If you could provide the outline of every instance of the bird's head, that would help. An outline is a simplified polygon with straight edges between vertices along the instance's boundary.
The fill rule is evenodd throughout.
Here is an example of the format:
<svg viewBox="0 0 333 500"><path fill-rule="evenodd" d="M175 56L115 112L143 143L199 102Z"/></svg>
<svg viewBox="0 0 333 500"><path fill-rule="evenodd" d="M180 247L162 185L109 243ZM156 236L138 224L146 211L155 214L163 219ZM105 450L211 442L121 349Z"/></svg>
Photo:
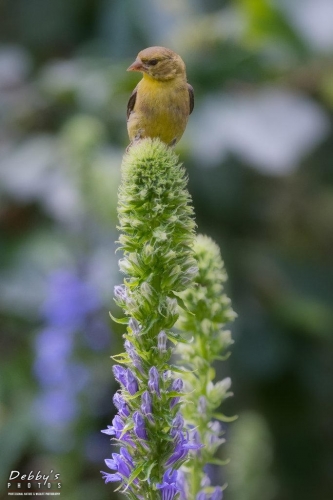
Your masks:
<svg viewBox="0 0 333 500"><path fill-rule="evenodd" d="M185 64L179 55L169 49L162 47L149 47L149 48L142 50L138 55L135 61L126 71L139 71L149 76L154 79L163 81L164 80L170 80L175 78L178 76L185 76L186 69L185 68Z"/></svg>

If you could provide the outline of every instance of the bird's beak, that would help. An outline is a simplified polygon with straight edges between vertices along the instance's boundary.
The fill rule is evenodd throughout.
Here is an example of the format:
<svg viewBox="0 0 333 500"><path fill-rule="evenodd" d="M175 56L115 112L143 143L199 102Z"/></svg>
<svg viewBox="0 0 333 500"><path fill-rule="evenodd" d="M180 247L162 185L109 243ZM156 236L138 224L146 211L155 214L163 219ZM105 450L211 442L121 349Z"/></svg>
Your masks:
<svg viewBox="0 0 333 500"><path fill-rule="evenodd" d="M143 66L142 62L140 58L138 58L128 67L127 71L141 71L143 70Z"/></svg>

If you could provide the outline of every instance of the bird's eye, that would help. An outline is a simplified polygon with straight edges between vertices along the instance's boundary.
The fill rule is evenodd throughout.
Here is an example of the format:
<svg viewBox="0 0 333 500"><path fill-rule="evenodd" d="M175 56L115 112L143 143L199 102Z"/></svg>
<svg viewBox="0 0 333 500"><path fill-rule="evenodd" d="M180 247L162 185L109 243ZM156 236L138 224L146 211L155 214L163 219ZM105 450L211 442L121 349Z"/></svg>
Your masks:
<svg viewBox="0 0 333 500"><path fill-rule="evenodd" d="M148 61L148 65L150 66L154 66L158 63L158 59L152 59Z"/></svg>

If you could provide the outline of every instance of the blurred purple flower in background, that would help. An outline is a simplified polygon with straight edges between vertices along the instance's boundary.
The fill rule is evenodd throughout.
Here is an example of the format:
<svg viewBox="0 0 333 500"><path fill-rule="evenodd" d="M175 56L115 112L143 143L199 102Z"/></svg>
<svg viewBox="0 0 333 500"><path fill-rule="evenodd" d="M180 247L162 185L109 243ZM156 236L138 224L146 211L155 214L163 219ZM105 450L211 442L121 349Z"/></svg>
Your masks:
<svg viewBox="0 0 333 500"><path fill-rule="evenodd" d="M34 372L42 390L35 400L35 410L39 421L49 427L52 425L60 429L65 427L78 416L79 409L77 397L87 382L89 376L87 367L82 363L73 361L76 334L84 332L95 325L94 316L100 311L101 305L97 292L93 286L79 278L76 273L70 270L61 270L50 275L46 298L41 311L45 326L36 337L35 344L35 353ZM104 326L104 335L107 335L107 327L98 323L99 335ZM99 337L98 344L104 344Z"/></svg>
<svg viewBox="0 0 333 500"><path fill-rule="evenodd" d="M42 313L47 323L55 326L76 329L83 327L89 314L97 311L100 306L100 302L97 296L97 292L92 286L78 278L74 273L68 270L54 272L50 277L48 296L42 308Z"/></svg>

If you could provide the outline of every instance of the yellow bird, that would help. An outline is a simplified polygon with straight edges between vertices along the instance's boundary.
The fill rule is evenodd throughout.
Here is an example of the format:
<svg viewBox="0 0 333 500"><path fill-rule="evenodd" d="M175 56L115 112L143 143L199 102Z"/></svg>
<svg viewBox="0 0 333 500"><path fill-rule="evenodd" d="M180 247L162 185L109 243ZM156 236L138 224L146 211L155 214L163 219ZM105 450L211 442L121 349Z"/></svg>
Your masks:
<svg viewBox="0 0 333 500"><path fill-rule="evenodd" d="M193 112L194 102L194 95L192 86L187 83L185 64L179 55L167 48L155 46L142 50L138 55L134 63L126 71L138 71L143 73L143 77L130 96L127 108L127 128L131 143L144 137L158 138L169 146L174 146L181 138L185 130L189 116Z"/></svg>

